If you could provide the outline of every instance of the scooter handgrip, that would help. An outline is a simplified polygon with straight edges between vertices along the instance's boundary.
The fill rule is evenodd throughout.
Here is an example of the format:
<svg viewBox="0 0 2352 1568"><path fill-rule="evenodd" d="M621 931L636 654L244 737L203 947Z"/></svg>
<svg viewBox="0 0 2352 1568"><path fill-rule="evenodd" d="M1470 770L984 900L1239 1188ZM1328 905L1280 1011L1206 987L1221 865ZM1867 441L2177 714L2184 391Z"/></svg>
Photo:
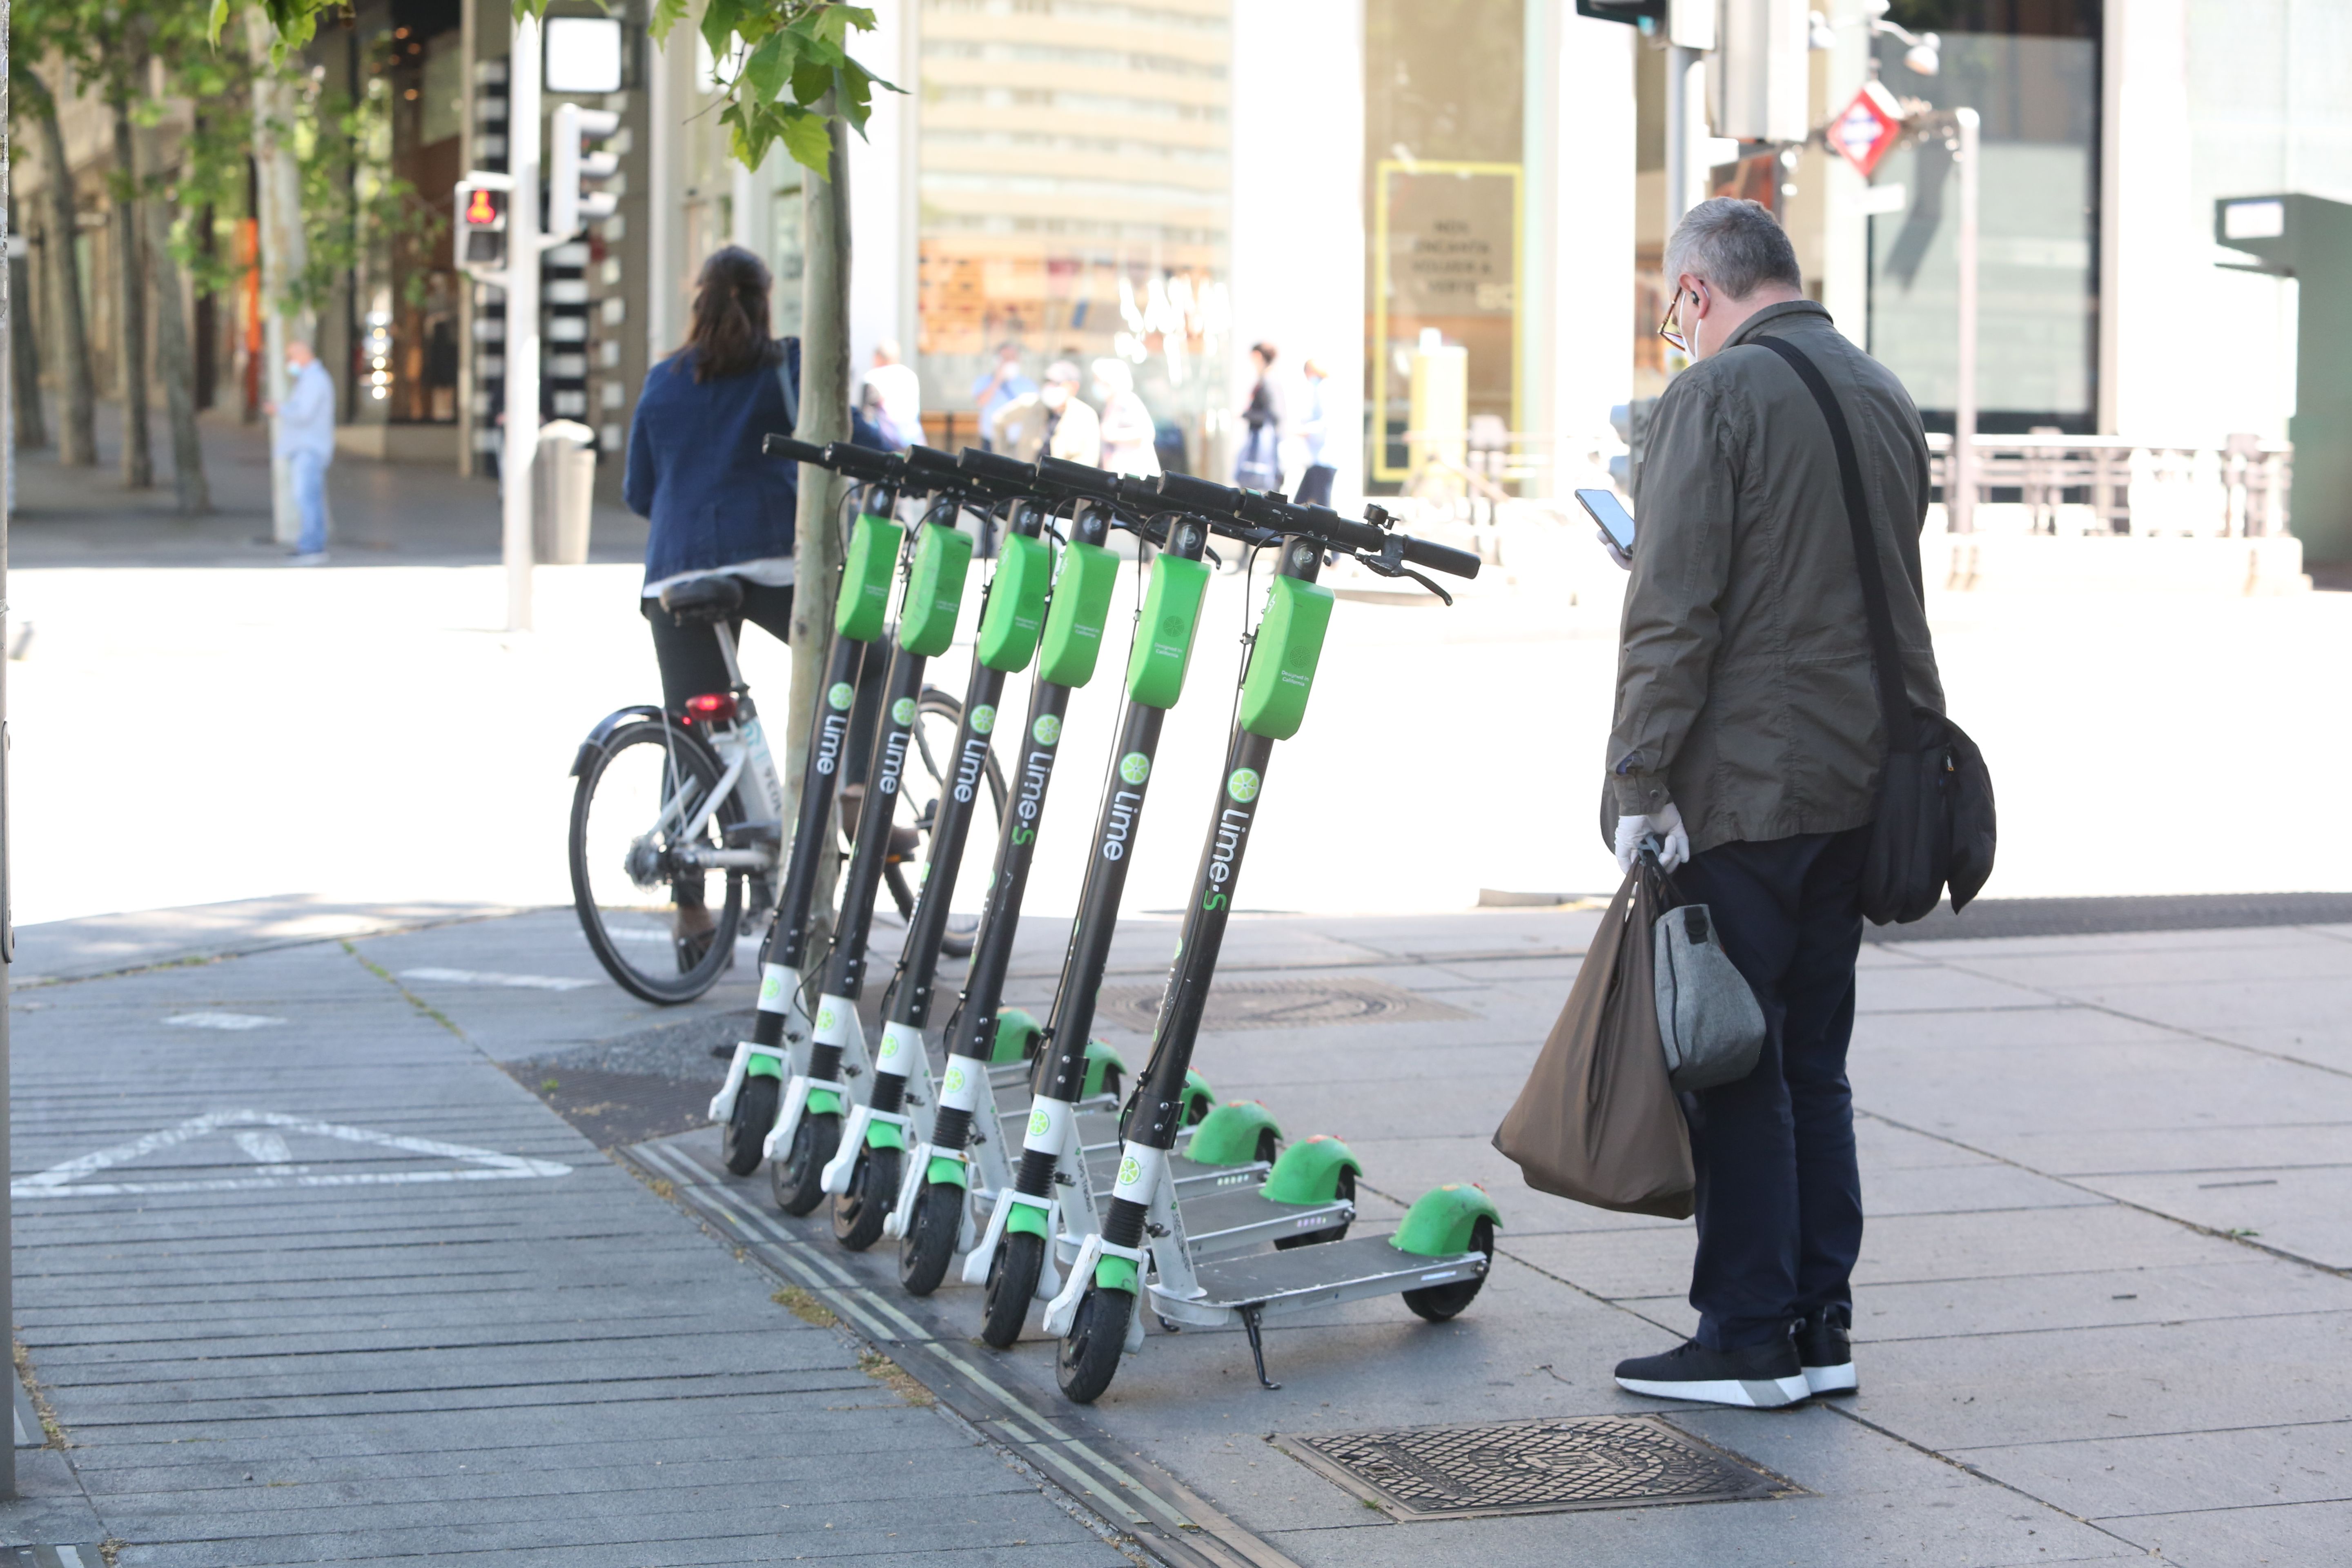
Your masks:
<svg viewBox="0 0 2352 1568"><path fill-rule="evenodd" d="M1045 456L1034 466L1040 481L1072 493L1108 500L1118 499L1117 477L1095 466Z"/></svg>
<svg viewBox="0 0 2352 1568"><path fill-rule="evenodd" d="M955 458L938 449L916 444L908 450L904 459L909 473L919 477L934 487L951 483L963 476Z"/></svg>
<svg viewBox="0 0 2352 1568"><path fill-rule="evenodd" d="M1162 473L1158 481L1158 495L1181 508L1205 512L1235 515L1245 499L1244 492L1190 475Z"/></svg>
<svg viewBox="0 0 2352 1568"><path fill-rule="evenodd" d="M786 458L803 463L825 467L825 453L822 447L782 434L770 433L763 437L762 451L764 456Z"/></svg>
<svg viewBox="0 0 2352 1568"><path fill-rule="evenodd" d="M966 446L956 460L960 468L968 474L1008 488L1023 489L1034 489L1036 481L1036 471L1034 467L1002 455Z"/></svg>
<svg viewBox="0 0 2352 1568"><path fill-rule="evenodd" d="M822 455L822 465L849 478L868 482L885 482L895 478L898 461L891 455L874 448L860 447L845 440L827 444Z"/></svg>
<svg viewBox="0 0 2352 1568"><path fill-rule="evenodd" d="M1401 540L1402 560L1437 572L1467 579L1477 576L1481 564L1480 559L1470 552L1403 535Z"/></svg>

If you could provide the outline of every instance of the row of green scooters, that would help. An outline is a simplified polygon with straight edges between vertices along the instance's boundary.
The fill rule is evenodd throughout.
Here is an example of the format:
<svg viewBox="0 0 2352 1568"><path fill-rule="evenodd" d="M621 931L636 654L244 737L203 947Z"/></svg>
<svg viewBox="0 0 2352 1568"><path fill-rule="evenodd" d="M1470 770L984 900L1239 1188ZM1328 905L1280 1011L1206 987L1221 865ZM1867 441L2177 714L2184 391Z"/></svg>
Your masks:
<svg viewBox="0 0 2352 1568"><path fill-rule="evenodd" d="M1420 570L1474 577L1476 557L1394 531L1376 509L1366 522L1178 474L1144 481L1047 458L1034 466L968 448L960 458L919 446L902 456L769 437L768 453L841 473L859 489L859 510L845 552L830 666L809 721L808 759L782 896L762 951L759 1013L710 1108L729 1172L746 1176L768 1161L778 1206L801 1216L830 1200L835 1237L857 1250L894 1237L904 1287L928 1296L962 1257L961 1281L983 1288L982 1339L1008 1347L1040 1304L1066 1395L1092 1402L1143 1342L1146 1308L1169 1329L1242 1325L1265 1386L1264 1318L1391 1293L1432 1321L1462 1312L1484 1283L1500 1216L1483 1190L1457 1183L1423 1194L1391 1236L1350 1235L1360 1163L1336 1138L1284 1142L1272 1114L1255 1101L1219 1103L1191 1061L1275 742L1297 733L1314 683L1335 596L1316 579L1339 555L1444 595ZM1212 537L1277 562L1253 637L1214 809L1145 1067L1138 1075L1093 1033L1095 1011L1166 715L1182 693L1206 593ZM1063 970L1045 1021L1003 1005L1015 932L1071 696L1097 672L1120 565L1112 531L1136 535L1149 573L1125 674L1125 705ZM872 1050L859 1013L872 921L927 662L950 647L971 569L974 534L956 526L972 513L1003 531L981 606L969 686L931 829L929 856ZM1012 778L971 963L944 1027L938 1068L927 1039L942 941L992 748L1007 740ZM845 750L859 724L859 667L886 654L868 765L836 911L812 919L821 849L830 836ZM1015 731L999 721L1006 678L1034 667L1028 710ZM926 502L911 530L897 521L904 502Z"/></svg>

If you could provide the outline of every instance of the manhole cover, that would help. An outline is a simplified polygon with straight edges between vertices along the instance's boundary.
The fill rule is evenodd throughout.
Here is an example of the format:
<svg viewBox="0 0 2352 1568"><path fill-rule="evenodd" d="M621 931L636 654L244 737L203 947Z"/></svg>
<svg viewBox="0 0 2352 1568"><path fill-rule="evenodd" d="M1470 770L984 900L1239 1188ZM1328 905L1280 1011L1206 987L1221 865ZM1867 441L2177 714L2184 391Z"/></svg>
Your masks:
<svg viewBox="0 0 2352 1568"><path fill-rule="evenodd" d="M1723 1450L1692 1438L1657 1417L1596 1417L1382 1429L1318 1436L1276 1435L1276 1443L1351 1493L1365 1498L1401 1521L1761 1499L1799 1494L1803 1489Z"/></svg>
<svg viewBox="0 0 2352 1568"><path fill-rule="evenodd" d="M1210 993L1202 1026L1208 1030L1304 1027L1377 1022L1432 1021L1465 1018L1475 1016L1397 986L1367 978L1242 983L1215 985ZM1098 994L1097 1017L1149 1036L1156 1026L1163 986L1107 987Z"/></svg>

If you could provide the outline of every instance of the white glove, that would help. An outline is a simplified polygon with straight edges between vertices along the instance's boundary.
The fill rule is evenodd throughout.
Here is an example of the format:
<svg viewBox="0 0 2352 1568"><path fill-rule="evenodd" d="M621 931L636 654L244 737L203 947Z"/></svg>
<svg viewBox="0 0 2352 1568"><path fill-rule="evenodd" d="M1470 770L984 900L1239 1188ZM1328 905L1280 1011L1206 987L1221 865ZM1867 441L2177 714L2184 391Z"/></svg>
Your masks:
<svg viewBox="0 0 2352 1568"><path fill-rule="evenodd" d="M1691 858L1690 842L1678 807L1669 801L1657 812L1647 816L1620 816L1616 825L1614 841L1616 858L1622 873L1630 873L1643 838L1657 839L1660 867L1670 872Z"/></svg>
<svg viewBox="0 0 2352 1568"><path fill-rule="evenodd" d="M1621 568L1630 571L1633 562L1629 552L1620 546L1605 529L1596 530L1596 537L1612 559Z"/></svg>

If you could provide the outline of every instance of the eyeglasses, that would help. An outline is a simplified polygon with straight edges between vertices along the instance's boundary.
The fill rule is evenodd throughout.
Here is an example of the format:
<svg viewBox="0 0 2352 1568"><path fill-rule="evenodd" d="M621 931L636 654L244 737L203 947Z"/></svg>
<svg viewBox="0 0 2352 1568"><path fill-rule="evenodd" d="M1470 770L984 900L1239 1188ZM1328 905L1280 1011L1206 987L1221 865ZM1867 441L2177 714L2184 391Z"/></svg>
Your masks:
<svg viewBox="0 0 2352 1568"><path fill-rule="evenodd" d="M1686 333L1677 327L1676 319L1685 296L1685 291L1677 289L1657 330L1657 335L1675 350L1687 357L1693 357Z"/></svg>

